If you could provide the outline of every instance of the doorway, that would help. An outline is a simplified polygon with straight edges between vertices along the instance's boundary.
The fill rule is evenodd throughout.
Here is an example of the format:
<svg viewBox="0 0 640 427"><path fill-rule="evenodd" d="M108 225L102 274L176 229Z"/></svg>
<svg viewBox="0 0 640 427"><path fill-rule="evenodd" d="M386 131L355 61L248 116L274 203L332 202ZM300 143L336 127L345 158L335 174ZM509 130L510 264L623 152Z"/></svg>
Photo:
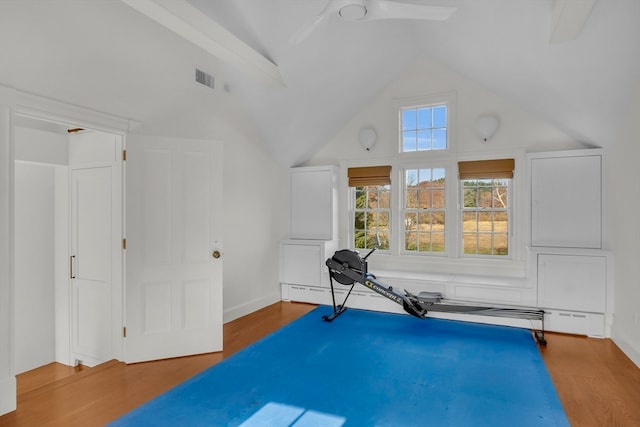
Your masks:
<svg viewBox="0 0 640 427"><path fill-rule="evenodd" d="M67 365L81 364L92 366L114 358L120 359L122 352L122 282L123 272L122 239L123 233L122 136L106 132L82 129L62 123L16 114L14 118L14 196L15 241L14 245L15 373L21 373L54 361Z"/></svg>

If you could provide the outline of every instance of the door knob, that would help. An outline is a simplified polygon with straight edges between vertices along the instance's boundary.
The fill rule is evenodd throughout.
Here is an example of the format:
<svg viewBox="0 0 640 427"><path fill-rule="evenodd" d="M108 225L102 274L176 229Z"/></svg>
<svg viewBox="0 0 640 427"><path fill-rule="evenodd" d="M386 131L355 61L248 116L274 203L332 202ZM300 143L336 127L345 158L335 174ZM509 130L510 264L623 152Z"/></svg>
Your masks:
<svg viewBox="0 0 640 427"><path fill-rule="evenodd" d="M220 258L221 255L220 251L216 250L214 250L212 254L213 258L217 259Z"/></svg>

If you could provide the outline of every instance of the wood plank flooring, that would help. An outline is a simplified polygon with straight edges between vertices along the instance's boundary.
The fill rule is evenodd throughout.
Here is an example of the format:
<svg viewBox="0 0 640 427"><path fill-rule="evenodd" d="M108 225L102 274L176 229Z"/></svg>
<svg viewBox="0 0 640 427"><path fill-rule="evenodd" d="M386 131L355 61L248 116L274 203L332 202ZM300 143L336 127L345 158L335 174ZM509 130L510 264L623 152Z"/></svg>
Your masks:
<svg viewBox="0 0 640 427"><path fill-rule="evenodd" d="M224 325L224 352L128 365L113 360L97 367L75 369L54 363L18 376L18 411L0 417L0 427L19 426L101 426L125 413L238 351L313 309L314 305L281 302ZM541 352L572 426L576 427L625 426L640 426L640 370L611 341L559 334L547 333L548 345Z"/></svg>

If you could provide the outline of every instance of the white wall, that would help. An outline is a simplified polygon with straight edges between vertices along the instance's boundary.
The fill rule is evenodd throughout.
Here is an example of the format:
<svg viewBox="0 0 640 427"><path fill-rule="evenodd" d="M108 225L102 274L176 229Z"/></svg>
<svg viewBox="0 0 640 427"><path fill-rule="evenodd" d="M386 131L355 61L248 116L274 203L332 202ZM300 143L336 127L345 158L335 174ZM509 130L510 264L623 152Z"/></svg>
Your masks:
<svg viewBox="0 0 640 427"><path fill-rule="evenodd" d="M363 160L389 157L397 153L397 110L393 103L395 99L410 98L454 92L457 106L452 129L458 153L482 153L488 151L522 149L529 151L560 150L586 147L568 136L509 103L479 85L431 58L422 56L395 81L373 99L371 103L351 119L344 128L321 149L313 157L306 165L336 164L341 160ZM474 125L478 116L485 113L494 113L500 117L500 126L494 137L487 143L481 144L475 133ZM365 126L373 126L378 133L377 143L373 151L365 152L358 143L357 136L360 129Z"/></svg>
<svg viewBox="0 0 640 427"><path fill-rule="evenodd" d="M46 131L17 125L14 129L14 137L16 142L14 148L14 159L51 164L68 165L68 143L66 135L60 134L56 134Z"/></svg>
<svg viewBox="0 0 640 427"><path fill-rule="evenodd" d="M13 296L11 283L13 278L12 252L13 248L13 231L11 227L11 219L13 215L11 211L12 203L11 191L13 166L11 160L12 156L10 140L11 131L10 124L10 107L0 105L0 415L16 409L16 381L13 369L14 352L13 341ZM4 93L0 88L0 96Z"/></svg>
<svg viewBox="0 0 640 427"><path fill-rule="evenodd" d="M43 164L16 162L14 179L15 187L15 271L14 305L15 313L15 371L18 374L55 361L54 260L55 234L54 230L55 184L55 168Z"/></svg>
<svg viewBox="0 0 640 427"><path fill-rule="evenodd" d="M633 93L629 111L619 137L611 147L606 169L610 184L605 190L610 198L609 209L612 239L615 249L615 279L616 287L615 320L612 332L612 338L639 367L640 365L640 219L640 176L638 172L638 160L640 156L640 97L640 84Z"/></svg>

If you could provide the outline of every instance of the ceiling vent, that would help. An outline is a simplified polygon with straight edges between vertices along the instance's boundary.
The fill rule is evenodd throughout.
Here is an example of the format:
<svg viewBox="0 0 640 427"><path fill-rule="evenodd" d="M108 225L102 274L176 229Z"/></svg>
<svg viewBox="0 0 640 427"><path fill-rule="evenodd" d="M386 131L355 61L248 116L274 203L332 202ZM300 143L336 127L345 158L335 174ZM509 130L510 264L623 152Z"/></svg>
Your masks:
<svg viewBox="0 0 640 427"><path fill-rule="evenodd" d="M213 89L214 87L214 77L211 75L201 70L197 69L195 71L195 80L199 83L209 87Z"/></svg>

